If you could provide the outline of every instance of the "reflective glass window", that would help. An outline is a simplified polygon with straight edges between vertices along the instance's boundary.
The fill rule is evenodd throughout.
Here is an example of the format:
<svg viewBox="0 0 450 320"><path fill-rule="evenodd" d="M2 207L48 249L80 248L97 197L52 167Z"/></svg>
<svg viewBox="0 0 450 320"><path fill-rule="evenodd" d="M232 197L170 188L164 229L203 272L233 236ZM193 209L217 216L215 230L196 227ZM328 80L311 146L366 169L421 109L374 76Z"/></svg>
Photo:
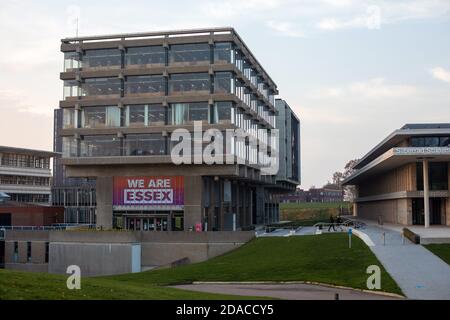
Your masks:
<svg viewBox="0 0 450 320"><path fill-rule="evenodd" d="M77 70L82 67L81 66L81 57L79 53L75 52L65 52L64 55L64 70L65 72L69 72Z"/></svg>
<svg viewBox="0 0 450 320"><path fill-rule="evenodd" d="M164 66L165 64L165 48L161 46L150 46L146 47L139 47L127 48L127 53L126 51L125 57L126 65L130 67L155 66L155 65Z"/></svg>
<svg viewBox="0 0 450 320"><path fill-rule="evenodd" d="M187 65L206 64L210 64L210 46L206 43L201 44L187 44L173 45L170 47L169 60L169 65Z"/></svg>
<svg viewBox="0 0 450 320"><path fill-rule="evenodd" d="M72 108L66 108L64 109L63 110L63 128L66 129L75 128L76 126L75 112L77 112Z"/></svg>
<svg viewBox="0 0 450 320"><path fill-rule="evenodd" d="M105 97L113 95L120 95L121 87L121 80L118 78L87 78L82 85L82 96L95 96L100 97L104 96Z"/></svg>
<svg viewBox="0 0 450 320"><path fill-rule="evenodd" d="M169 94L189 94L193 92L203 94L210 94L210 77L208 73L188 73L184 74L171 74L169 81Z"/></svg>
<svg viewBox="0 0 450 320"><path fill-rule="evenodd" d="M218 72L215 74L214 83L214 93L235 93L235 80L232 72Z"/></svg>
<svg viewBox="0 0 450 320"><path fill-rule="evenodd" d="M121 126L120 125L120 109L116 106L100 106L96 107L85 107L82 111L82 127L87 128L117 127Z"/></svg>
<svg viewBox="0 0 450 320"><path fill-rule="evenodd" d="M86 50L83 59L83 69L94 69L98 70L107 69L114 69L121 68L121 51L118 49L96 49L94 50Z"/></svg>
<svg viewBox="0 0 450 320"><path fill-rule="evenodd" d="M64 82L63 99L65 99L69 97L78 97L80 93L80 91L79 82L75 80L65 80Z"/></svg>
<svg viewBox="0 0 450 320"><path fill-rule="evenodd" d="M127 80L125 84L125 91L127 95L141 95L160 96L165 95L165 81L162 75L148 75L144 76L131 76L127 77Z"/></svg>
<svg viewBox="0 0 450 320"><path fill-rule="evenodd" d="M229 42L217 42L219 43L215 43L214 54L214 62L215 64L219 64L234 63L234 55L233 44Z"/></svg>
<svg viewBox="0 0 450 320"><path fill-rule="evenodd" d="M127 135L124 141L125 150L127 155L131 156L154 155L166 155L166 137L164 137L160 134L141 134L139 135Z"/></svg>
<svg viewBox="0 0 450 320"><path fill-rule="evenodd" d="M120 156L120 139L116 135L112 136L84 136L80 143L81 144L80 155L82 157L110 156Z"/></svg>

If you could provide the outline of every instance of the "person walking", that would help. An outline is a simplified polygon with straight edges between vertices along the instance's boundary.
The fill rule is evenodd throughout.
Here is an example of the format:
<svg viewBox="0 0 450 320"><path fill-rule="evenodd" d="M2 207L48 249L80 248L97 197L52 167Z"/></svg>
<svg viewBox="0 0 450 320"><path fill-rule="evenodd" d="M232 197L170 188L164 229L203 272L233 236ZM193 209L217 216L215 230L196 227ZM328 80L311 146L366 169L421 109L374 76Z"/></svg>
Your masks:
<svg viewBox="0 0 450 320"><path fill-rule="evenodd" d="M336 232L335 225L335 221L333 215L330 215L330 224L328 230L329 233L332 227L334 232L335 230Z"/></svg>

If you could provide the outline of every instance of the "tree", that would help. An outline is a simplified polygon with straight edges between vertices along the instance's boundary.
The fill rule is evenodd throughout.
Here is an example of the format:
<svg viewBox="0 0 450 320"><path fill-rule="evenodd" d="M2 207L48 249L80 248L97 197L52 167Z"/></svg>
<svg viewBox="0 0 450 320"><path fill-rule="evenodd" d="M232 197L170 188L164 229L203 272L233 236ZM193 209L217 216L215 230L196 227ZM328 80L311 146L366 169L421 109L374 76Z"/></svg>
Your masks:
<svg viewBox="0 0 450 320"><path fill-rule="evenodd" d="M333 184L338 186L341 187L342 180L344 179L344 174L341 172L338 171L334 173L332 178L332 182Z"/></svg>
<svg viewBox="0 0 450 320"><path fill-rule="evenodd" d="M344 187L344 200L347 201L353 202L357 195L356 194L356 189L354 185L348 185ZM358 163L359 159L355 159L351 160L346 164L344 168L343 179L347 178L355 172L354 166Z"/></svg>

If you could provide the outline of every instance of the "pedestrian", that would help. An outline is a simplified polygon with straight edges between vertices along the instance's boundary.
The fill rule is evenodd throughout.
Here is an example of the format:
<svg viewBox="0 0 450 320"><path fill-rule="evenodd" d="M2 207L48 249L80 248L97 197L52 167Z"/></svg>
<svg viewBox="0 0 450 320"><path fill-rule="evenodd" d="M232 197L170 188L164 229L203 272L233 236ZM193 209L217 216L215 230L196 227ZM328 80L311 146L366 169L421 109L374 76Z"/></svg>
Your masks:
<svg viewBox="0 0 450 320"><path fill-rule="evenodd" d="M330 224L328 229L329 233L332 227L334 232L335 230L336 232L335 225L335 221L333 215L330 215Z"/></svg>

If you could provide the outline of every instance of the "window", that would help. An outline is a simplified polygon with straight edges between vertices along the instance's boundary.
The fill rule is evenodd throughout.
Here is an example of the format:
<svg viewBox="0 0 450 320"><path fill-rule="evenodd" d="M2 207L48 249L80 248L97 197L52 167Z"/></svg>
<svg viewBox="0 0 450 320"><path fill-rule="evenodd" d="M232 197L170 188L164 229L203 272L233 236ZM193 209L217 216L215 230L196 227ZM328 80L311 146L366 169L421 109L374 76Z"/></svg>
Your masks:
<svg viewBox="0 0 450 320"><path fill-rule="evenodd" d="M63 127L64 129L75 128L76 126L75 114L75 110L73 109L66 108L64 109L63 110Z"/></svg>
<svg viewBox="0 0 450 320"><path fill-rule="evenodd" d="M72 136L69 137L65 136L66 137L62 137L62 149L63 157L76 157L77 155L77 140Z"/></svg>
<svg viewBox="0 0 450 320"><path fill-rule="evenodd" d="M82 96L95 96L99 97L103 96L108 97L112 95L119 95L121 91L121 80L118 78L90 78L86 79L82 85Z"/></svg>
<svg viewBox="0 0 450 320"><path fill-rule="evenodd" d="M429 190L448 190L448 164L445 162L429 162ZM416 166L416 176L417 190L423 190L423 163L418 162Z"/></svg>
<svg viewBox="0 0 450 320"><path fill-rule="evenodd" d="M75 52L65 52L64 55L64 70L65 72L69 72L80 69L81 67L81 57L79 53Z"/></svg>
<svg viewBox="0 0 450 320"><path fill-rule="evenodd" d="M197 94L210 94L210 77L208 73L188 73L184 74L171 74L169 81L169 94L189 94L194 92Z"/></svg>
<svg viewBox="0 0 450 320"><path fill-rule="evenodd" d="M214 54L214 62L215 64L219 64L234 63L234 52L232 43L228 42L217 42L219 43L215 43Z"/></svg>
<svg viewBox="0 0 450 320"><path fill-rule="evenodd" d="M210 110L208 103L204 103L192 103L186 104L188 103L171 104L171 110L169 122L174 125L184 124L188 123L192 123L194 121L201 121L204 123L208 123L210 118L209 110Z"/></svg>
<svg viewBox="0 0 450 320"><path fill-rule="evenodd" d="M83 108L82 113L82 128L92 128L115 127L120 127L120 109L115 106L100 106L98 107L87 107Z"/></svg>
<svg viewBox="0 0 450 320"><path fill-rule="evenodd" d="M443 137L412 137L410 143L411 147L446 147L450 145L450 137L445 136Z"/></svg>
<svg viewBox="0 0 450 320"><path fill-rule="evenodd" d="M152 76L131 76L127 77L127 80L125 84L125 90L127 95L142 95L142 94L154 96L161 96L165 95L165 78L161 75L156 75Z"/></svg>
<svg viewBox="0 0 450 320"><path fill-rule="evenodd" d="M159 104L150 104L152 105L148 105L148 125L152 126L153 124L154 126L161 125L165 125L166 123L166 108Z"/></svg>
<svg viewBox="0 0 450 320"><path fill-rule="evenodd" d="M128 105L126 111L126 117L125 126L135 127L139 127L147 125L146 120L146 105Z"/></svg>
<svg viewBox="0 0 450 320"><path fill-rule="evenodd" d="M214 83L214 93L235 93L234 78L233 74L230 72L218 72L215 74Z"/></svg>
<svg viewBox="0 0 450 320"><path fill-rule="evenodd" d="M80 141L81 145L80 152L80 156L83 157L111 156L120 156L120 139L116 136L84 136L83 140Z"/></svg>
<svg viewBox="0 0 450 320"><path fill-rule="evenodd" d="M13 251L13 259L12 259L14 263L17 263L18 261L19 252L18 247L18 242L16 241L14 241L13 248L14 246Z"/></svg>
<svg viewBox="0 0 450 320"><path fill-rule="evenodd" d="M94 50L86 50L83 59L83 69L94 69L98 70L107 69L114 69L121 68L121 51L118 49L96 49Z"/></svg>
<svg viewBox="0 0 450 320"><path fill-rule="evenodd" d="M27 243L27 262L31 262L32 260L32 244L29 240Z"/></svg>
<svg viewBox="0 0 450 320"><path fill-rule="evenodd" d="M216 102L214 105L214 123L231 123L232 119L232 112L233 106L232 102Z"/></svg>
<svg viewBox="0 0 450 320"><path fill-rule="evenodd" d="M211 53L209 44L205 43L203 44L188 44L172 45L170 49L169 60L169 65L186 65L209 64L210 60Z"/></svg>
<svg viewBox="0 0 450 320"><path fill-rule="evenodd" d="M126 65L129 67L137 67L148 66L152 65L152 66L156 65L165 66L165 48L161 46L150 46L148 47L142 47L128 48L125 56L126 58Z"/></svg>
<svg viewBox="0 0 450 320"><path fill-rule="evenodd" d="M67 80L65 81L64 82L63 99L70 97L77 97L80 95L79 82L75 80Z"/></svg>
<svg viewBox="0 0 450 320"><path fill-rule="evenodd" d="M124 141L126 153L126 155L131 156L156 155L166 155L166 138L159 134L141 134L139 135L127 135Z"/></svg>
<svg viewBox="0 0 450 320"><path fill-rule="evenodd" d="M49 261L49 242L45 242L45 263L48 263Z"/></svg>

